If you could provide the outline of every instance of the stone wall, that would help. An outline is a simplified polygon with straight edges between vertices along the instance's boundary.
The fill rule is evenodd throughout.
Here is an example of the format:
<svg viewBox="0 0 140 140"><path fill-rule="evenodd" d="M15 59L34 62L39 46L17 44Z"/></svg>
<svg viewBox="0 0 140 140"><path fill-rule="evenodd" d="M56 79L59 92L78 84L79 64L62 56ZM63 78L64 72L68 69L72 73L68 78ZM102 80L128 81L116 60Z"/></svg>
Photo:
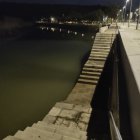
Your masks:
<svg viewBox="0 0 140 140"><path fill-rule="evenodd" d="M139 110L140 104L140 92L137 84L136 79L134 75L134 70L133 72L132 67L128 56L126 52L125 43L123 42L123 38L120 32L119 40L120 44L119 44L121 56L121 61L124 73L125 80L126 84L126 97L128 97L123 100L124 104L128 101L129 113L130 116L123 116L128 118L130 118L130 126L132 130L132 132L133 140L140 140L140 132L139 134L140 130L139 131L140 127L140 120L139 122L140 116L140 108ZM126 115L125 112L124 115ZM128 98L128 99L127 101L127 98ZM123 107L123 104L122 105Z"/></svg>

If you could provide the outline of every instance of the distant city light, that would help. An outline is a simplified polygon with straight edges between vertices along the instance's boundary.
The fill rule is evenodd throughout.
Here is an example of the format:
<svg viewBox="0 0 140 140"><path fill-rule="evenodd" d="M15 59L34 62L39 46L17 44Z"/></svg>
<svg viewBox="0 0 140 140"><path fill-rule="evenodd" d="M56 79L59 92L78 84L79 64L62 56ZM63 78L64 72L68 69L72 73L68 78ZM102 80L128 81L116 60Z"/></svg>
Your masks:
<svg viewBox="0 0 140 140"><path fill-rule="evenodd" d="M56 28L51 28L51 32L52 30L54 33L55 29Z"/></svg>
<svg viewBox="0 0 140 140"><path fill-rule="evenodd" d="M75 35L77 35L77 32L75 32Z"/></svg>
<svg viewBox="0 0 140 140"><path fill-rule="evenodd" d="M125 7L127 6L123 6L123 9L127 8Z"/></svg>
<svg viewBox="0 0 140 140"><path fill-rule="evenodd" d="M50 18L51 22L54 22L56 20L54 19L56 18L52 17Z"/></svg>
<svg viewBox="0 0 140 140"><path fill-rule="evenodd" d="M46 28L44 27L40 27L41 30L44 30Z"/></svg>
<svg viewBox="0 0 140 140"><path fill-rule="evenodd" d="M82 34L82 38L84 35L85 34Z"/></svg>

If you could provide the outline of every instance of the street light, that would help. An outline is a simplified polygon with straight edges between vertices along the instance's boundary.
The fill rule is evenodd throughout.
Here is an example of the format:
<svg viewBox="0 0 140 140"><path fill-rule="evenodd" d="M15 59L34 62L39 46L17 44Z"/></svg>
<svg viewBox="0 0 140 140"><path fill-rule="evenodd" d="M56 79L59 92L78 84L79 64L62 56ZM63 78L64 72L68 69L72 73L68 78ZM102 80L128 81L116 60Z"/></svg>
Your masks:
<svg viewBox="0 0 140 140"><path fill-rule="evenodd" d="M127 2L128 4L129 0L126 0L125 6L123 7L124 13L124 20L123 25L125 21L126 10L127 8Z"/></svg>
<svg viewBox="0 0 140 140"><path fill-rule="evenodd" d="M125 18L125 10L126 6L123 6L123 24L124 26Z"/></svg>
<svg viewBox="0 0 140 140"><path fill-rule="evenodd" d="M123 16L122 9L120 9L117 14L117 18L121 23L123 20Z"/></svg>
<svg viewBox="0 0 140 140"><path fill-rule="evenodd" d="M139 8L137 9L138 13L137 22L136 26L136 30L138 30L139 26L140 14L140 1L139 4Z"/></svg>
<svg viewBox="0 0 140 140"><path fill-rule="evenodd" d="M131 16L132 4L132 0L130 0L130 7L129 16L128 23L128 27L130 27L130 20Z"/></svg>

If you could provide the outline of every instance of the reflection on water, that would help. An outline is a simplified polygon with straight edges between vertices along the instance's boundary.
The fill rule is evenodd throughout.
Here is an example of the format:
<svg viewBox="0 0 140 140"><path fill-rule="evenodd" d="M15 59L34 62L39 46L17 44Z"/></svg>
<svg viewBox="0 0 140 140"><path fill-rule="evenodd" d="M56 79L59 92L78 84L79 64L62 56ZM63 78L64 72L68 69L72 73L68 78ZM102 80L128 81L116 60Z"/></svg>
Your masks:
<svg viewBox="0 0 140 140"><path fill-rule="evenodd" d="M0 48L0 111L0 138L5 137L6 135L15 133L19 129L23 129L27 126L43 118L51 107L58 101L64 100L67 96L71 90L75 83L81 67L81 63L90 50L91 45L89 42L78 39L72 40L71 38L67 39L62 35L58 37L58 32L52 36L53 35L49 33L45 34L40 34L40 32L34 30L27 35L20 39L7 42L2 44ZM58 39L50 38L50 36L53 37L55 36Z"/></svg>

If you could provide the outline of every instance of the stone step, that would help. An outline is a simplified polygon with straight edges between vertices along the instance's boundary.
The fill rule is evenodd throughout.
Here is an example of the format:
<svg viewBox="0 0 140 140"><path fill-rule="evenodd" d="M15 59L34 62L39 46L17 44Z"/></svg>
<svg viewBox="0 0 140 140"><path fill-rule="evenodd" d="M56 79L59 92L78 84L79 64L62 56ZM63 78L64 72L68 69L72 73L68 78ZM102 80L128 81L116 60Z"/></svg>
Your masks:
<svg viewBox="0 0 140 140"><path fill-rule="evenodd" d="M80 135L83 134L81 135L85 135L88 133L86 131L82 131L77 128L72 128L64 126L62 126L54 124L49 124L43 121L38 121L37 124L41 126L46 128L47 130L52 132L56 132L56 130L61 129L61 130L65 130L68 129L66 130L70 132L74 132L77 131ZM88 113L90 111L89 109ZM50 130L54 129L53 130L53 131Z"/></svg>
<svg viewBox="0 0 140 140"><path fill-rule="evenodd" d="M97 43L96 44L94 43L92 47L100 47L98 46L103 47L111 47L111 44L107 44L99 43L101 44Z"/></svg>
<svg viewBox="0 0 140 140"><path fill-rule="evenodd" d="M113 37L97 37L93 40L96 41L94 40L99 41L114 41L115 38Z"/></svg>
<svg viewBox="0 0 140 140"><path fill-rule="evenodd" d="M82 74L86 75L90 75L99 76L102 74L99 72L94 72L82 71Z"/></svg>
<svg viewBox="0 0 140 140"><path fill-rule="evenodd" d="M38 137L34 136L29 133L24 132L19 130L15 135L14 137L16 137L23 140L43 140Z"/></svg>
<svg viewBox="0 0 140 140"><path fill-rule="evenodd" d="M25 140L23 139L17 138L14 136L8 136L2 140Z"/></svg>
<svg viewBox="0 0 140 140"><path fill-rule="evenodd" d="M105 66L101 65L93 64L89 64L85 63L84 67L91 68L97 68L101 69Z"/></svg>
<svg viewBox="0 0 140 140"><path fill-rule="evenodd" d="M100 61L106 61L106 58L101 58L97 57L99 58L95 57L89 57L89 60Z"/></svg>
<svg viewBox="0 0 140 140"><path fill-rule="evenodd" d="M34 128L36 128L46 131L52 131L50 130L54 128L54 133L59 135L75 138L80 139L84 137L86 137L87 133L88 132L82 131L81 131L78 129L69 128L64 126L55 125L51 124L53 125L49 125L45 123L40 121L41 122L37 122L39 123L33 125Z"/></svg>
<svg viewBox="0 0 140 140"><path fill-rule="evenodd" d="M109 55L104 55L100 54L102 55L98 54L90 54L89 58L90 57L97 57L101 58L105 58Z"/></svg>
<svg viewBox="0 0 140 140"><path fill-rule="evenodd" d="M91 53L98 52L103 53L101 52L105 52L109 53L110 51L110 49L103 49L95 48L93 47L91 51Z"/></svg>
<svg viewBox="0 0 140 140"><path fill-rule="evenodd" d="M58 131L57 129L54 134L56 135L51 137L54 139L58 139L62 140L64 136L70 137L75 139L77 140L78 139L79 140L80 138L80 136L78 135L74 135L74 133L69 133L71 132L67 131L67 129L63 130L61 129ZM35 124L34 123L33 128L39 129L37 130L41 130L45 132L46 131L47 133L48 130L46 126L43 126L39 124ZM59 135L60 138L58 138ZM75 138L75 137L76 137L77 138Z"/></svg>
<svg viewBox="0 0 140 140"><path fill-rule="evenodd" d="M116 35L116 34L104 33L96 33L96 36L100 36L111 37L115 37Z"/></svg>
<svg viewBox="0 0 140 140"><path fill-rule="evenodd" d="M91 50L96 48L97 49L101 49L99 48L104 49L110 49L111 47L109 44L108 46L102 45L93 45L92 49Z"/></svg>
<svg viewBox="0 0 140 140"><path fill-rule="evenodd" d="M63 109L71 109L69 110L74 109L75 105L73 104L62 102L57 102L55 105L55 107Z"/></svg>
<svg viewBox="0 0 140 140"><path fill-rule="evenodd" d="M89 75L91 76L82 74L80 75L80 79L84 79L95 80L99 80L99 77L97 76Z"/></svg>
<svg viewBox="0 0 140 140"><path fill-rule="evenodd" d="M99 69L91 68L83 67L83 71L94 72L102 72L102 69L97 68Z"/></svg>
<svg viewBox="0 0 140 140"><path fill-rule="evenodd" d="M97 39L98 40L111 40L115 38L111 36L109 36L105 37L107 36L97 36L96 35L95 40Z"/></svg>
<svg viewBox="0 0 140 140"><path fill-rule="evenodd" d="M106 50L110 50L110 47L102 46L93 46L92 50L95 49Z"/></svg>
<svg viewBox="0 0 140 140"><path fill-rule="evenodd" d="M45 139L51 140L49 139L53 140L51 139L61 140L62 139L62 135L57 134L53 132L47 131L46 131L39 129L31 127L27 127L23 132L22 134L18 134L14 135L17 137L17 136L21 138L23 137L24 138L25 137L30 138L34 138L32 139L39 140L37 139L42 140L47 140Z"/></svg>
<svg viewBox="0 0 140 140"><path fill-rule="evenodd" d="M75 110L80 112L89 113L90 114L92 109L91 106L87 105L86 106L84 105L78 104L74 104L63 102L57 102L55 105L55 107L58 107L64 109L70 109ZM74 129L73 131L75 131ZM81 84L81 86L82 86L82 85ZM76 128L76 130L77 130L77 129Z"/></svg>
<svg viewBox="0 0 140 140"><path fill-rule="evenodd" d="M98 52L101 52L105 50L109 50L108 51L112 48L109 46L104 46L98 45L100 46L93 46L91 50L92 52L94 48L95 49L99 49L100 51Z"/></svg>
<svg viewBox="0 0 140 140"><path fill-rule="evenodd" d="M109 35L110 36L102 35L96 35L95 39L96 38L115 38L115 36Z"/></svg>
<svg viewBox="0 0 140 140"><path fill-rule="evenodd" d="M94 40L94 44L112 44L112 40L108 41L107 39L107 41L103 40Z"/></svg>
<svg viewBox="0 0 140 140"><path fill-rule="evenodd" d="M88 84L95 85L99 82L95 80L82 79L78 79L78 83Z"/></svg>
<svg viewBox="0 0 140 140"><path fill-rule="evenodd" d="M91 52L90 55L108 55L110 53L108 52Z"/></svg>
<svg viewBox="0 0 140 140"><path fill-rule="evenodd" d="M106 38L96 37L94 41L111 41L115 39L110 37L108 38Z"/></svg>

